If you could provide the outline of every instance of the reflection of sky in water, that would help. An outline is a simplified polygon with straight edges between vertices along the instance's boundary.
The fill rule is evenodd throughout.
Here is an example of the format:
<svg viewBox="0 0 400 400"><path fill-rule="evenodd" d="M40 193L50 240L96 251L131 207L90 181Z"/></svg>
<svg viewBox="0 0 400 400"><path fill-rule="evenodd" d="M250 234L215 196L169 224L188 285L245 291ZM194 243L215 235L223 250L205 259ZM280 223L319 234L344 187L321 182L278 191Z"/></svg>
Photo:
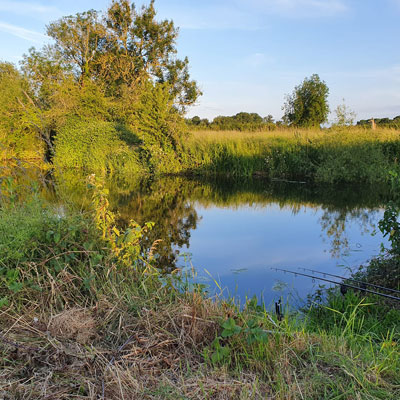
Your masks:
<svg viewBox="0 0 400 400"><path fill-rule="evenodd" d="M381 234L373 236L371 233L382 215L381 211L358 210L342 214L335 219L333 214L328 213L320 207L310 208L304 205L295 213L289 208L280 208L276 203L261 207L242 206L234 209L211 206L206 208L196 204L196 210L201 218L196 229L191 232L190 247L181 249L191 254L191 260L199 275L199 279L207 278L213 288L214 286L204 269L228 292L237 296L243 300L245 296L262 295L267 304L283 295L285 298L289 292L303 298L313 289L323 282L273 271L269 267L277 267L300 271L297 267L304 267L341 275L349 275L344 266L355 268L380 252ZM285 291L272 291L273 286L279 281L287 282L288 286ZM326 219L327 215L332 217L327 223Z"/></svg>

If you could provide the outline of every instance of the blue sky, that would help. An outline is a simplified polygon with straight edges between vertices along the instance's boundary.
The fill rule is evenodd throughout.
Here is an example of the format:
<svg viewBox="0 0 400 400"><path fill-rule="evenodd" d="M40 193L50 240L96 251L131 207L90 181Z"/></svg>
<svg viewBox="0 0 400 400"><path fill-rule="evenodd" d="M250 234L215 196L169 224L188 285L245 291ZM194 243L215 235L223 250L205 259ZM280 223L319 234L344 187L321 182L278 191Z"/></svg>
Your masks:
<svg viewBox="0 0 400 400"><path fill-rule="evenodd" d="M307 76L317 72L330 88L329 102L332 110L344 99L346 104L357 113L357 119L400 115L400 0L155 0L159 18L173 19L180 32L178 43L179 56L189 56L192 77L197 80L204 94L188 114L211 118L220 115L229 115L242 111L257 112L263 116L271 114L277 119L281 118L285 94L289 92ZM49 40L45 34L45 24L62 16L91 9L104 10L110 4L109 0L71 0L67 1L51 0L0 0L0 59L17 63L32 45L39 48ZM141 1L134 2L139 5L147 2Z"/></svg>

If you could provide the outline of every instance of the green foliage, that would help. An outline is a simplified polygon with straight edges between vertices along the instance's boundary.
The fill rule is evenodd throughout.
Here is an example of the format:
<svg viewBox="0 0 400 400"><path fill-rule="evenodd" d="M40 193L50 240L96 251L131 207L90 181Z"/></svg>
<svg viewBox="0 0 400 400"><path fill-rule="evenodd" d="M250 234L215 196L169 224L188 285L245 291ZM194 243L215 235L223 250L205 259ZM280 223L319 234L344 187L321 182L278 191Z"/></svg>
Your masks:
<svg viewBox="0 0 400 400"><path fill-rule="evenodd" d="M55 140L55 154L53 162L58 168L75 168L82 169L87 173L104 173L117 171L122 174L126 173L135 174L142 170L137 154L124 143L119 137L119 133L114 123L110 122L105 122L93 119L85 120L70 118L68 122L59 131Z"/></svg>
<svg viewBox="0 0 400 400"><path fill-rule="evenodd" d="M359 293L349 290L344 297L336 288L328 290L326 301L321 304L311 302L311 307L307 313L308 322L310 327L318 331L325 330L339 336L358 336L362 341L362 335L367 340L370 338L379 343L385 340L388 333L394 332L393 340L399 340L400 324L400 311L389 304L385 304L378 296L373 296L366 298L362 298Z"/></svg>
<svg viewBox="0 0 400 400"><path fill-rule="evenodd" d="M89 178L89 185L93 190L93 203L95 211L95 215L94 219L97 227L100 230L102 239L108 243L113 254L121 265L138 269L138 262L143 261L142 253L141 240L154 225L152 222L148 222L142 227L131 219L128 226L124 231L120 231L115 224L116 217L109 207L108 196L109 192L99 180L93 174Z"/></svg>
<svg viewBox="0 0 400 400"><path fill-rule="evenodd" d="M375 123L378 127L382 127L396 129L400 129L400 115L390 119L392 118L373 118L373 119ZM358 126L366 127L370 128L371 126L371 120L360 120L356 122Z"/></svg>
<svg viewBox="0 0 400 400"><path fill-rule="evenodd" d="M97 265L103 257L100 251L99 242L92 225L84 216L77 214L69 215L63 207L57 208L46 205L37 195L33 195L21 203L12 201L8 204L3 201L0 208L0 301L24 290L39 291L38 281L43 282L51 276L55 276L68 266L73 270L78 269L85 261L89 265Z"/></svg>
<svg viewBox="0 0 400 400"><path fill-rule="evenodd" d="M171 20L156 21L156 11L152 0L148 6L143 6L138 12L128 0L113 0L107 11L103 14L93 10L64 17L48 25L47 34L54 40L54 44L45 47L41 53L33 49L23 62L24 69L38 87L48 87L49 78L58 81L60 76L64 78L72 75L82 86L88 78L106 91L107 96L120 97L126 88L135 88L140 91L140 86L156 78L157 83L169 83L171 95L179 106L184 107L194 102L201 93L198 88L195 81L190 80L187 58L180 60L176 58L176 41L178 32ZM42 94L49 92L45 89Z"/></svg>
<svg viewBox="0 0 400 400"><path fill-rule="evenodd" d="M355 112L350 109L349 108L345 103L345 101L343 98L343 103L337 106L334 112L335 112L335 118L334 125L339 127L350 126L354 124L354 119L355 121L356 116Z"/></svg>
<svg viewBox="0 0 400 400"><path fill-rule="evenodd" d="M14 66L8 63L0 63L0 159L10 160L15 157L27 159L43 158L43 146L41 143L40 138L42 123L39 112L32 99L32 94L27 81L21 75Z"/></svg>
<svg viewBox="0 0 400 400"><path fill-rule="evenodd" d="M258 131L268 131L276 129L276 126L271 115L264 118L255 113L240 112L233 116L216 116L211 123L206 119L200 119L200 117L196 116L190 119L186 119L187 128L198 130L207 130L224 131L228 130L247 131L253 132Z"/></svg>
<svg viewBox="0 0 400 400"><path fill-rule="evenodd" d="M389 241L391 245L391 249L389 251L393 256L398 257L400 256L400 224L399 220L400 210L400 177L398 173L394 171L390 171L391 182L393 197L393 201L390 201L386 206L383 218L379 222L378 226L384 237L387 236Z"/></svg>
<svg viewBox="0 0 400 400"><path fill-rule="evenodd" d="M316 130L288 130L271 132L267 134L246 132L195 132L184 142L183 161L182 166L186 171L200 175L218 175L245 176L260 175L276 179L300 180L330 183L374 183L387 182L389 178L388 171L398 169L398 155L400 151L399 133L395 131L378 130L373 133L354 127L349 127L345 130L336 127L322 131Z"/></svg>
<svg viewBox="0 0 400 400"><path fill-rule="evenodd" d="M287 124L300 127L317 127L326 122L329 112L328 98L329 90L325 82L320 80L320 78L317 74L313 74L310 78L305 78L301 85L296 86L292 94L286 96L286 102L283 108L284 112L284 120Z"/></svg>
<svg viewBox="0 0 400 400"><path fill-rule="evenodd" d="M180 140L184 127L182 115L188 105L193 104L201 93L195 81L190 79L187 58L181 60L176 57L176 43L178 32L171 20L157 21L154 1L138 10L128 0L113 0L107 11L103 13L93 10L64 17L48 25L47 34L53 39L53 43L44 47L40 52L32 47L22 61L23 78L12 66L4 64L1 71L0 86L4 86L0 100L0 109L4 115L4 130L0 118L0 137L5 139L5 151L12 156L16 153L25 159L26 155L14 147L38 149L39 145L27 139L34 127L41 132L42 147L46 148L46 161L54 160L63 168L78 168L87 172L120 170L124 173L133 173L140 170L137 153L140 152L144 167L155 172L177 172L180 168ZM9 129L18 129L18 134L10 141Z"/></svg>
<svg viewBox="0 0 400 400"><path fill-rule="evenodd" d="M180 168L181 143L184 125L180 115L173 105L173 98L170 93L170 86L167 84L154 84L149 83L146 89L142 95L140 104L137 114L137 126L135 127L142 142L141 148L142 156L150 166L151 170L158 173L173 172L178 172Z"/></svg>
<svg viewBox="0 0 400 400"><path fill-rule="evenodd" d="M223 338L227 338L238 334L242 332L242 327L237 325L236 324L234 318L230 318L222 324L223 332L222 330L221 337Z"/></svg>
<svg viewBox="0 0 400 400"><path fill-rule="evenodd" d="M224 363L228 365L242 362L246 363L246 355L252 354L256 359L259 348L268 342L268 336L272 331L263 329L270 326L271 320L265 319L264 308L257 305L257 299L254 298L247 303L246 308L243 312L237 314L237 319L230 317L221 324L222 332L213 341L210 348L211 356L211 360L214 365L218 365ZM206 356L209 354L206 351Z"/></svg>

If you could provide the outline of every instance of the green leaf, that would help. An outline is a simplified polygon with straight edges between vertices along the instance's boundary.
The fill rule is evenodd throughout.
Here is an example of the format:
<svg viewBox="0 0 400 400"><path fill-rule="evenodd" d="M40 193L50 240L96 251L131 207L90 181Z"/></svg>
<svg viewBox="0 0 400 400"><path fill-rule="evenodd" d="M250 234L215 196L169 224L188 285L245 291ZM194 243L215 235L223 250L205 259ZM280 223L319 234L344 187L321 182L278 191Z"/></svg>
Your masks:
<svg viewBox="0 0 400 400"><path fill-rule="evenodd" d="M60 240L61 236L59 232L56 232L54 235L54 239L55 243L58 243Z"/></svg>
<svg viewBox="0 0 400 400"><path fill-rule="evenodd" d="M230 318L222 324L222 326L224 329L221 335L223 338L230 337L234 335L238 334L242 331L242 327L241 327L237 325L236 324L233 318Z"/></svg>
<svg viewBox="0 0 400 400"><path fill-rule="evenodd" d="M9 290L13 291L15 293L19 292L23 287L23 283L15 282L12 283L8 285Z"/></svg>
<svg viewBox="0 0 400 400"><path fill-rule="evenodd" d="M0 298L0 308L4 307L9 305L9 301L7 297L2 297L4 298Z"/></svg>

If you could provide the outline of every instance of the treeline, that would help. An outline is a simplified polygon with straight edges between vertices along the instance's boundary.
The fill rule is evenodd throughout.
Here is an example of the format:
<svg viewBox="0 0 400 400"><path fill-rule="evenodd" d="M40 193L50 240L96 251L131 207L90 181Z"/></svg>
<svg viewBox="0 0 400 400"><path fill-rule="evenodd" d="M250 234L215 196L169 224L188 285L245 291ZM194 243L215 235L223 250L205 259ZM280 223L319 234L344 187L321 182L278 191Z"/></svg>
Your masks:
<svg viewBox="0 0 400 400"><path fill-rule="evenodd" d="M187 59L177 59L176 41L178 32L171 20L157 21L154 1L138 10L127 0L114 0L104 14L93 10L62 18L47 25L47 34L54 42L40 50L33 48L24 56L19 69L10 63L0 63L0 158L4 160L27 159L44 159L60 168L79 168L89 172L118 170L131 173L143 170L163 172L173 172L179 168L181 153L181 141L186 129L183 117L187 106L193 103L200 94L196 82L190 79Z"/></svg>
<svg viewBox="0 0 400 400"><path fill-rule="evenodd" d="M393 118L394 119L386 118L375 118L373 119L376 125L382 127L392 128L396 129L400 129L400 115ZM371 120L359 120L357 123L358 126L370 126L371 124Z"/></svg>
<svg viewBox="0 0 400 400"><path fill-rule="evenodd" d="M185 119L186 124L190 130L215 130L219 131L226 130L249 131L267 131L276 129L276 126L281 124L281 122L275 123L272 115L268 115L267 117L261 117L259 114L255 113L240 112L232 116L217 116L211 122L206 118L202 119L197 116Z"/></svg>

